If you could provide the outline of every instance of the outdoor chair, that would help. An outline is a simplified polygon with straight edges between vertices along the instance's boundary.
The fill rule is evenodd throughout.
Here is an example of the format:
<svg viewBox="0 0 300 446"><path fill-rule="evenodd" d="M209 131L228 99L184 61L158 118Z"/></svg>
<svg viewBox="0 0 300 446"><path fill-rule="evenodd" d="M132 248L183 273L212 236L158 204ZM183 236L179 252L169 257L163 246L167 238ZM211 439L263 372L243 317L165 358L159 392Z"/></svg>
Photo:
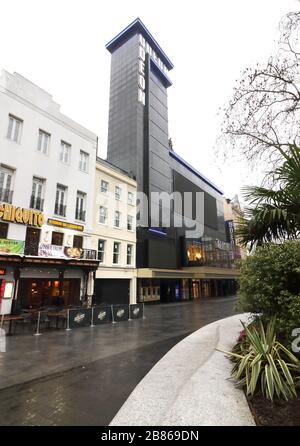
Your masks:
<svg viewBox="0 0 300 446"><path fill-rule="evenodd" d="M24 332L26 327L29 329L30 328L32 328L33 320L33 315L29 313L22 313L23 319L14 321L14 334L16 333L18 325L19 327L20 325L23 329L23 333Z"/></svg>

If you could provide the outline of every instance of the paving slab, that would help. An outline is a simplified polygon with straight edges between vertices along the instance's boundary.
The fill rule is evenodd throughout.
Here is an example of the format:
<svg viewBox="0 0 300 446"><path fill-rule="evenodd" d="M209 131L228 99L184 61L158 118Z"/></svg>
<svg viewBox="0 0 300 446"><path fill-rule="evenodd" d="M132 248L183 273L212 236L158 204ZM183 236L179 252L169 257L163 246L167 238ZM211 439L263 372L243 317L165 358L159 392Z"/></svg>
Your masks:
<svg viewBox="0 0 300 446"><path fill-rule="evenodd" d="M156 363L175 345L185 337L199 328L223 317L234 314L236 297L221 298L175 304L157 305L146 307L146 319L90 328L86 327L68 332L64 330L53 330L38 337L21 334L5 338L5 349L0 355L0 425L5 426L33 425L86 426L90 425L103 426L108 425L136 386Z"/></svg>

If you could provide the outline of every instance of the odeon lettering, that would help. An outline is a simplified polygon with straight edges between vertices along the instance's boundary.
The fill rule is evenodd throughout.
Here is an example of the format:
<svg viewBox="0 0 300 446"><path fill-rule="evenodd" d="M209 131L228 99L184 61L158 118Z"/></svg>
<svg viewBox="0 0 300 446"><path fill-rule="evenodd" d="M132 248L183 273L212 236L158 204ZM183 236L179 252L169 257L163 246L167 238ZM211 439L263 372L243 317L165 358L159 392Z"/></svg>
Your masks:
<svg viewBox="0 0 300 446"><path fill-rule="evenodd" d="M23 208L19 207L16 207L11 204L3 204L3 202L0 206L0 220L7 222L17 223L27 225L33 226L40 227L44 224L44 216L41 212L30 209Z"/></svg>
<svg viewBox="0 0 300 446"><path fill-rule="evenodd" d="M146 54L148 53L162 70L166 73L169 71L165 65L157 55L156 53L146 41L144 37L140 33L139 38L139 58L138 63L139 67L138 68L139 72L138 77L138 98L139 102L145 105L146 101L145 88L146 84L145 79L145 68Z"/></svg>

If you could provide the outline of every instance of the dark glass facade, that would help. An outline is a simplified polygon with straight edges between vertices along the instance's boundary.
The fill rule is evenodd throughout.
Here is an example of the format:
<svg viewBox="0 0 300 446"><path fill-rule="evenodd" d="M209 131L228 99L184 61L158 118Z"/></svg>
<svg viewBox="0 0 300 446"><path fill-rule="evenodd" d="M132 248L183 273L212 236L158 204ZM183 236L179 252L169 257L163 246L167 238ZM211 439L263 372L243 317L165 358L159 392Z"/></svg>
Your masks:
<svg viewBox="0 0 300 446"><path fill-rule="evenodd" d="M144 192L149 198L149 214L152 218L145 227L140 226L137 230L137 268L151 268L175 270L185 267L206 265L231 268L233 264L232 258L235 254L233 249L221 249L217 242L226 244L222 191L179 156L169 147L168 119L168 98L167 91L171 84L167 72L174 67L153 37L138 18L106 46L111 53L111 70L108 145L108 161L134 176L137 181L138 191ZM154 220L151 212L152 208L157 205L151 193L156 192L166 192L170 194L175 191L182 193L191 192L195 201L197 192L204 192L204 234L197 240L186 239L186 227L176 227L173 222L170 227L165 227L161 219ZM154 279L151 285L151 293L146 285L142 287L146 293L159 299L169 295L176 300L182 295L191 297L198 286L192 284L191 278L174 280L159 279L159 288ZM197 261L189 259L188 249L193 244L201 246L201 258ZM174 202L170 204L159 203L160 208L170 205L172 222L174 218ZM209 245L215 246L210 253ZM207 292L200 289L199 294Z"/></svg>

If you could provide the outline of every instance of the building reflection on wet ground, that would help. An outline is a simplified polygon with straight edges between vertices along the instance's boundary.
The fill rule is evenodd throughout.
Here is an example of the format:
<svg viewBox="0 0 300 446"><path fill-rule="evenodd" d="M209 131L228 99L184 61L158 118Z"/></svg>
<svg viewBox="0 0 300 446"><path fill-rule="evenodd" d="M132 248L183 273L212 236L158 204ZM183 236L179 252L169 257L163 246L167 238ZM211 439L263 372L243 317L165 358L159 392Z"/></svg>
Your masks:
<svg viewBox="0 0 300 446"><path fill-rule="evenodd" d="M107 325L91 328L82 328L68 332L62 330L36 337L28 335L6 338L6 353L0 352L0 425L14 426L19 425L94 425L103 426L109 423L137 384L163 355L179 341L194 331L209 323L233 314L236 300L234 297L146 307L146 319Z"/></svg>

